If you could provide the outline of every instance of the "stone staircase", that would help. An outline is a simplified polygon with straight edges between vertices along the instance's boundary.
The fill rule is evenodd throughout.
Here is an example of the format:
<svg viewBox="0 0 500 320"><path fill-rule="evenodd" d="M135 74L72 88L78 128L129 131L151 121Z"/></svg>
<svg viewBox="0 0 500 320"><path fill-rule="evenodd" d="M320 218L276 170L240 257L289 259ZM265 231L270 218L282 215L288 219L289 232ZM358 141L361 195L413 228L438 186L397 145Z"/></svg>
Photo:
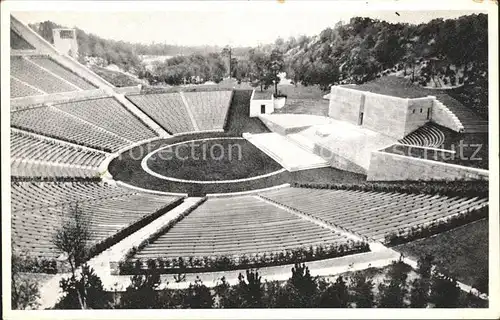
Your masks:
<svg viewBox="0 0 500 320"><path fill-rule="evenodd" d="M246 133L242 136L245 138L287 170L291 172L295 171L318 168L327 167L329 166L329 162L316 155L311 151L307 150L286 137L276 133L250 134Z"/></svg>
<svg viewBox="0 0 500 320"><path fill-rule="evenodd" d="M451 113L451 116L459 128L461 132L468 133L483 133L488 132L488 121L482 119L457 100L446 94L436 94L437 104L441 104L447 110Z"/></svg>

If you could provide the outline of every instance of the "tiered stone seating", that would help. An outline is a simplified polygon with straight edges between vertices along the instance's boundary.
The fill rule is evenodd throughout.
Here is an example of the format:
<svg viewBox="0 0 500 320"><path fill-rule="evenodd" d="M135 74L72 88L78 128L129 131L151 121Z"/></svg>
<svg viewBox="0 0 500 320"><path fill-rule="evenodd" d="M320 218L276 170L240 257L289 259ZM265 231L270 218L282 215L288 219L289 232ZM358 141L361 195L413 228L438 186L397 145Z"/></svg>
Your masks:
<svg viewBox="0 0 500 320"><path fill-rule="evenodd" d="M47 178L64 177L78 177L89 178L98 176L98 168L85 167L65 166L52 163L38 162L23 161L19 159L11 161L11 176L20 177L32 177L30 178L39 177Z"/></svg>
<svg viewBox="0 0 500 320"><path fill-rule="evenodd" d="M78 206L84 216L88 218L91 235L90 241L94 243L105 239L122 229L161 209L180 198L174 197L137 193L117 187L98 183L37 183L23 182L12 184L13 195L12 202L13 206L12 215L12 236L13 246L21 251L26 251L31 255L46 258L55 258L60 254L51 242L57 229L68 215L69 204L78 199ZM30 208L29 204L37 205Z"/></svg>
<svg viewBox="0 0 500 320"><path fill-rule="evenodd" d="M24 57L12 56L10 64L11 70L11 75L16 78L27 83L32 86L46 93L66 92L77 91L80 89L58 78L49 72L46 71L34 64L28 61Z"/></svg>
<svg viewBox="0 0 500 320"><path fill-rule="evenodd" d="M487 203L487 199L450 198L445 196L439 196L373 192L295 188L289 188L266 192L262 197L284 205L343 228L360 235L378 241L383 241L385 236L402 228L408 228L451 216L465 210L476 208Z"/></svg>
<svg viewBox="0 0 500 320"><path fill-rule="evenodd" d="M11 29L10 32L10 48L16 50L33 50L36 49L23 38Z"/></svg>
<svg viewBox="0 0 500 320"><path fill-rule="evenodd" d="M412 132L404 138L399 141L400 143L405 144L418 146L431 147L442 147L445 141L445 134L435 125L429 123L425 125Z"/></svg>
<svg viewBox="0 0 500 320"><path fill-rule="evenodd" d="M116 151L126 146L129 142L116 136L110 134L104 131L99 130L88 124L58 111L51 107L39 107L11 112L11 125L12 127L34 132L90 147L98 149L104 148L112 151Z"/></svg>
<svg viewBox="0 0 500 320"><path fill-rule="evenodd" d="M133 141L140 141L146 139L153 138L157 136L153 130L148 127L114 98L101 98L95 99L76 101L56 105L53 107L76 116L79 118L94 124L126 139Z"/></svg>
<svg viewBox="0 0 500 320"><path fill-rule="evenodd" d="M191 110L197 124L200 130L211 130L222 129L224 128L224 124L231 100L232 91L209 91L205 92L184 92L183 94Z"/></svg>
<svg viewBox="0 0 500 320"><path fill-rule="evenodd" d="M10 96L11 98L15 98L29 96L42 95L43 93L31 87L16 79L12 77L10 79Z"/></svg>
<svg viewBox="0 0 500 320"><path fill-rule="evenodd" d="M83 201L88 201L130 195L135 193L130 190L110 185L105 183L91 182L11 182L11 198L12 210L31 209L41 207L61 205L72 202Z"/></svg>
<svg viewBox="0 0 500 320"><path fill-rule="evenodd" d="M173 228L136 254L133 259L143 259L159 257L169 258L188 257L198 257L220 255L249 255L276 252L288 249L294 249L318 245L327 245L335 243L345 243L347 238L330 230L317 225L253 196L241 196L243 197L220 199L210 199L177 224Z"/></svg>
<svg viewBox="0 0 500 320"><path fill-rule="evenodd" d="M72 72L63 67L51 59L47 56L31 56L27 59L29 59L39 66L61 77L75 85L81 89L86 90L95 89L96 87L89 83L85 80Z"/></svg>
<svg viewBox="0 0 500 320"><path fill-rule="evenodd" d="M140 109L167 131L174 134L179 133L193 131L195 130L191 121L188 113L179 93L162 93L158 94L132 95L126 97Z"/></svg>
<svg viewBox="0 0 500 320"><path fill-rule="evenodd" d="M38 138L34 136L17 132L11 132L10 143L11 141L11 160L16 159L25 159L48 162L65 164L69 164L88 167L93 167L97 168L106 157L105 153L74 147L68 144L60 143L53 141Z"/></svg>

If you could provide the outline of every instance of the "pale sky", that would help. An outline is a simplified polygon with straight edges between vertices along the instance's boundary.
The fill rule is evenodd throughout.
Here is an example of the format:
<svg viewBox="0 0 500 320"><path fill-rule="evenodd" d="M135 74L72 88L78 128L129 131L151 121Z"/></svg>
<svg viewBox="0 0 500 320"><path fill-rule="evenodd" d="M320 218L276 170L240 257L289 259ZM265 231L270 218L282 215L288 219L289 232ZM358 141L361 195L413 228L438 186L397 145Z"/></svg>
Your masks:
<svg viewBox="0 0 500 320"><path fill-rule="evenodd" d="M426 22L435 18L454 18L474 12L470 11L398 11L399 16L393 11L361 11L339 12L330 7L319 10L312 8L308 10L280 10L279 6L265 8L259 11L229 10L220 9L209 11L141 11L111 12L29 11L13 11L12 15L27 24L49 20L68 27L77 27L89 33L93 33L107 39L122 40L131 42L146 43L154 42L181 45L213 45L252 46L274 42L276 38L281 37L285 39L290 36L313 35L328 27L332 27L340 20L346 21L355 16L366 16L391 22L402 22L417 23Z"/></svg>

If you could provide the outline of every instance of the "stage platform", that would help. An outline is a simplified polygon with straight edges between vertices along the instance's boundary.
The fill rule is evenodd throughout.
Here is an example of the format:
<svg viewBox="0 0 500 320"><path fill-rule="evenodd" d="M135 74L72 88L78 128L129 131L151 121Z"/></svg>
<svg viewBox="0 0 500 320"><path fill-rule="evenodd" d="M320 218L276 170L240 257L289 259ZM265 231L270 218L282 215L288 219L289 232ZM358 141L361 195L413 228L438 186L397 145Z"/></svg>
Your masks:
<svg viewBox="0 0 500 320"><path fill-rule="evenodd" d="M277 162L283 167L290 172L331 166L329 162L311 152L303 149L285 136L273 132L271 133L254 134L244 133L242 136Z"/></svg>
<svg viewBox="0 0 500 320"><path fill-rule="evenodd" d="M320 116L301 114L260 114L259 119L272 131L284 135L300 131L315 125L327 124L330 123L331 118Z"/></svg>
<svg viewBox="0 0 500 320"><path fill-rule="evenodd" d="M364 174L368 172L372 152L376 151L396 143L396 139L362 127L327 117L295 114L274 114L270 115L260 115L261 119L269 129L282 136L281 141L277 136L272 137L273 150L290 148L294 150L294 145L299 147L306 152L318 156L331 166L340 169ZM259 145L266 145L265 135L259 138ZM294 159L290 154L290 160L300 164L301 159ZM308 159L305 163L313 162Z"/></svg>

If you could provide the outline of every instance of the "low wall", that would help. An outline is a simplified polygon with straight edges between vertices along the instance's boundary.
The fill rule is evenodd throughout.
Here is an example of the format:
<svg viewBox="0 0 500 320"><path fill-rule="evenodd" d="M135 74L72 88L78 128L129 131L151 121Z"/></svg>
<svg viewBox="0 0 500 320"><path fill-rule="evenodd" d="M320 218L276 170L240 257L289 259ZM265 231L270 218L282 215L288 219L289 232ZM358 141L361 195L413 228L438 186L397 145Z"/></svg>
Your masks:
<svg viewBox="0 0 500 320"><path fill-rule="evenodd" d="M309 127L309 125L305 125L300 127L290 127L288 128L281 125L272 121L266 117L258 115L259 118L266 127L271 131L277 133L281 135L285 135L298 132L305 129Z"/></svg>
<svg viewBox="0 0 500 320"><path fill-rule="evenodd" d="M93 98L109 97L112 96L102 89L95 89L93 90L77 91L56 93L44 95L36 96L32 96L16 98L10 100L11 109L16 109L20 107L32 105L39 105L45 103L62 103L71 101L82 100Z"/></svg>
<svg viewBox="0 0 500 320"><path fill-rule="evenodd" d="M489 171L480 169L435 161L410 157L378 151L372 152L367 181L387 181L410 180L489 180Z"/></svg>
<svg viewBox="0 0 500 320"><path fill-rule="evenodd" d="M122 94L126 95L133 94L140 94L141 92L141 85L136 85L138 86L119 87L114 88L114 91L118 94Z"/></svg>
<svg viewBox="0 0 500 320"><path fill-rule="evenodd" d="M13 56L27 56L40 55L41 53L31 49L11 49L10 51L10 55Z"/></svg>
<svg viewBox="0 0 500 320"><path fill-rule="evenodd" d="M274 102L273 105L274 109L280 109L284 107L286 102L286 98L285 97L282 97L278 98L274 98Z"/></svg>
<svg viewBox="0 0 500 320"><path fill-rule="evenodd" d="M313 153L317 155L328 161L329 165L334 168L351 172L358 173L366 175L368 171L360 165L349 159L340 155L339 153L334 152L326 147L319 144L315 144Z"/></svg>

